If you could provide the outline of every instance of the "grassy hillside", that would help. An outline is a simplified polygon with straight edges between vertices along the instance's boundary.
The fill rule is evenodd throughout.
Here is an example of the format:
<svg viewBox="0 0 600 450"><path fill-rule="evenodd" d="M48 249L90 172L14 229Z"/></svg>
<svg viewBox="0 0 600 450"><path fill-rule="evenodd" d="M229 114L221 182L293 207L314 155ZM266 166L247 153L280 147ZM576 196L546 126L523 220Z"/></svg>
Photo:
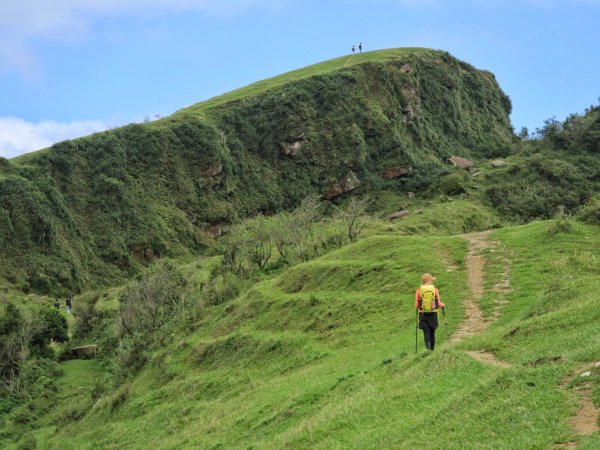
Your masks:
<svg viewBox="0 0 600 450"><path fill-rule="evenodd" d="M490 73L477 70L443 52L421 49L392 49L328 61L264 81L187 108L163 120L99 133L10 161L0 159L0 400L0 447L13 449L172 448L573 448L598 448L600 432L585 436L570 424L583 398L600 406L600 371L593 367L600 353L599 310L600 173L597 168L600 109L595 106L562 122L548 121L535 140L514 137L508 119L510 104ZM415 334L414 291L423 272L434 272L448 311L449 340L442 320L435 353L424 351L422 333ZM68 347L97 343L99 356L93 360L62 360ZM476 159L476 170L451 169L443 160L455 154ZM51 309L54 297L75 294L74 316ZM387 179L383 172L405 165L413 166L409 176ZM211 224L223 227L227 233L215 240L206 231ZM504 155L504 165L493 167L488 158ZM359 240L347 228L365 225ZM350 185L353 193L324 199ZM387 216L400 210L406 216L393 222ZM481 298L469 289L481 286Z"/></svg>
<svg viewBox="0 0 600 450"><path fill-rule="evenodd" d="M599 228L568 221L549 221L502 229L490 235L491 247L484 252L486 283L482 305L490 317L498 317L483 334L453 343L446 342L443 325L438 331L438 347L433 354L425 353L419 333L419 353L415 354L413 294L421 273L430 269L436 275L448 312L449 330L454 333L463 318L464 302L469 298L465 260L468 245L462 237L375 235L310 262L295 266L277 276L266 278L231 301L207 308L192 334L175 335L173 342L154 354L152 362L139 374L107 389L99 397L86 393L97 370L94 361L64 364L58 396L66 399L69 390L80 396L58 401L33 431L20 438L20 444L35 442L42 448L143 448L151 441L156 448L413 448L424 445L437 448L550 448L561 443L577 441L581 448L597 448L599 433L586 437L573 434L568 421L578 408L576 386L583 381L593 384L593 400L600 405L600 374L575 379L565 389L563 381L593 366L600 351L598 333L598 260L594 251L600 244ZM491 350L504 365L498 366L474 360L466 350ZM496 289L507 274L510 289ZM78 373L81 387L68 386Z"/></svg>
<svg viewBox="0 0 600 450"><path fill-rule="evenodd" d="M68 295L95 286L116 283L138 271L145 255L178 255L202 252L206 245L205 229L210 225L226 225L258 212L269 213L296 206L306 196L323 194L339 183L360 192L392 191L423 192L450 170L442 160L451 153L472 157L498 156L510 152L513 137L509 122L510 102L489 72L480 71L444 52L422 49L394 49L336 59L258 83L183 110L166 119L142 125L137 124L54 145L51 149L0 162L0 276L7 285L24 291ZM383 179L384 170L410 164L414 169L407 178Z"/></svg>
<svg viewBox="0 0 600 450"><path fill-rule="evenodd" d="M179 111L175 116L189 112L202 113L232 101L238 100L263 93L273 89L279 88L288 83L311 77L325 74L368 62L379 63L383 63L387 61L392 61L415 54L425 54L431 52L431 49L421 48L396 48L367 52L341 57L309 66L268 79L256 82L248 86L210 99Z"/></svg>

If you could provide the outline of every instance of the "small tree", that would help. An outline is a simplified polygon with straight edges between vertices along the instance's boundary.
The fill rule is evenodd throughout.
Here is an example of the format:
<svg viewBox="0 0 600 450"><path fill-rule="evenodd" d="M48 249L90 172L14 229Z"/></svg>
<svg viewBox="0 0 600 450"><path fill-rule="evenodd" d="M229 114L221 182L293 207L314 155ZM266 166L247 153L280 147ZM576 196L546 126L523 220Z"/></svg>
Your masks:
<svg viewBox="0 0 600 450"><path fill-rule="evenodd" d="M529 139L530 138L529 131L527 127L523 126L518 134L518 137L522 140L524 141Z"/></svg>
<svg viewBox="0 0 600 450"><path fill-rule="evenodd" d="M271 221L263 216L259 216L245 223L246 245L247 251L250 262L254 264L260 269L264 269L268 263L272 255Z"/></svg>
<svg viewBox="0 0 600 450"><path fill-rule="evenodd" d="M219 249L223 256L223 261L225 266L237 275L243 275L248 269L248 250L247 246L248 242L247 233L245 229L242 225L238 225L231 227L230 231L219 242Z"/></svg>
<svg viewBox="0 0 600 450"><path fill-rule="evenodd" d="M293 241L291 234L292 224L293 220L292 216L286 213L281 213L272 218L271 235L275 246L282 260L286 263L290 263L290 252Z"/></svg>
<svg viewBox="0 0 600 450"><path fill-rule="evenodd" d="M10 392L18 389L18 379L21 367L28 357L29 353L28 339L23 331L23 319L17 307L9 302L6 307L4 316L0 317L0 379L5 388Z"/></svg>
<svg viewBox="0 0 600 450"><path fill-rule="evenodd" d="M15 305L9 303L6 307L4 316L0 317L0 391L4 389L11 394L22 390L22 373L30 357L34 356L49 357L53 355L49 345L50 341L64 342L68 340L66 319L57 311L49 308L35 310L29 314L22 314Z"/></svg>
<svg viewBox="0 0 600 450"><path fill-rule="evenodd" d="M367 197L359 199L352 197L345 207L337 210L336 217L339 219L345 224L347 235L351 242L355 242L364 228L369 222L370 218L365 214L368 207L373 201Z"/></svg>
<svg viewBox="0 0 600 450"><path fill-rule="evenodd" d="M50 357L52 352L48 345L52 341L62 343L68 341L68 325L65 317L56 309L48 307L35 312L31 319L30 333L30 347L32 352L40 356Z"/></svg>
<svg viewBox="0 0 600 450"><path fill-rule="evenodd" d="M160 260L139 280L135 281L120 294L119 320L123 333L132 337L143 338L147 344L158 337L158 331L169 322L180 316L186 307L185 300L185 289L187 282L170 260Z"/></svg>

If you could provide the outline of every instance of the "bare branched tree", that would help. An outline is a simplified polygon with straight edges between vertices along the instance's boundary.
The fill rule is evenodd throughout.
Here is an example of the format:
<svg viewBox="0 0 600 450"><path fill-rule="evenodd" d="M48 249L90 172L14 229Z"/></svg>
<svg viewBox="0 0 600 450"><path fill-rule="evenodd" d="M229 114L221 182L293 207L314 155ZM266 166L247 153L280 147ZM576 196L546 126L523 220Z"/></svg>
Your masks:
<svg viewBox="0 0 600 450"><path fill-rule="evenodd" d="M185 291L186 281L169 260L159 260L153 268L139 280L135 281L126 289L122 293L120 297L120 310L119 321L124 333L135 337L146 336L150 338L164 325L181 314L186 306L185 301Z"/></svg>
<svg viewBox="0 0 600 450"><path fill-rule="evenodd" d="M370 219L366 214L367 207L372 203L371 199L367 197L360 199L352 197L346 205L338 210L336 216L343 221L346 227L346 233L351 242L355 242L366 225L369 223Z"/></svg>

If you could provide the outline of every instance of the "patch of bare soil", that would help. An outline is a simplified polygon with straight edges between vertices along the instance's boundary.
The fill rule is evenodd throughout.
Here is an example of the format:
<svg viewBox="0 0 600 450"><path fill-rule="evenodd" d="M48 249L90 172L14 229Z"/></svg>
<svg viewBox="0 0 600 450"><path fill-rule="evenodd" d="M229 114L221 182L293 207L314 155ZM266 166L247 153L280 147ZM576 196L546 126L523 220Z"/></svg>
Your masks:
<svg viewBox="0 0 600 450"><path fill-rule="evenodd" d="M465 235L469 245L466 261L470 291L469 297L464 301L465 307L466 319L461 323L453 334L453 340L459 340L479 334L489 326L489 322L485 320L479 302L484 292L484 276L485 258L481 253L492 245L487 239L490 232L487 231L479 233L474 233Z"/></svg>
<svg viewBox="0 0 600 450"><path fill-rule="evenodd" d="M486 351L482 350L480 351L467 351L467 353L473 358L479 361L496 366L496 367L507 368L511 367L510 364L498 360L495 355L491 352Z"/></svg>
<svg viewBox="0 0 600 450"><path fill-rule="evenodd" d="M479 305L485 289L485 258L482 253L493 248L497 244L486 239L491 231L464 235L469 245L466 261L470 291L470 296L465 301L465 312L467 317L459 326L457 330L452 336L452 340L456 341L476 335L484 331L498 317L499 311L497 307L491 318L486 320ZM575 434L582 436L590 435L600 430L598 423L600 416L600 410L594 403L592 399L592 391L593 387L591 383L577 384L574 389L578 394L580 407L575 416L571 418L570 423L572 429ZM510 368L509 364L498 360L492 352L482 350L466 352L474 359L497 367ZM491 289L502 295L510 291L510 283L507 269L501 276L501 280ZM576 442L566 442L553 447L558 448L574 449L578 446ZM563 389L567 388L576 375L571 375L560 384ZM503 256L506 268L509 264L509 260ZM595 371L600 371L600 365L596 363ZM498 301L499 306L507 301L502 299ZM581 373L584 368L579 368L576 373Z"/></svg>
<svg viewBox="0 0 600 450"><path fill-rule="evenodd" d="M485 291L485 257L482 253L498 244L487 239L491 231L468 234L464 236L469 245L466 260L470 293L469 297L464 301L466 318L459 326L453 335L451 340L456 341L480 334L497 318L499 313L497 307L492 318L485 318L480 307L480 301ZM508 368L509 364L498 360L492 352L483 350L467 352L470 356L479 361L499 367ZM505 271L499 283L492 288L497 292L503 294L509 290L509 284L508 271Z"/></svg>
<svg viewBox="0 0 600 450"><path fill-rule="evenodd" d="M573 389L577 393L580 407L574 416L569 421L572 429L575 434L583 436L590 435L600 430L598 423L600 416L600 410L595 404L592 399L592 391L593 387L592 383L577 384ZM562 389L567 389L572 381L577 375L571 375L561 382ZM577 448L577 442L567 442L560 445L561 448L573 449ZM585 370L585 367L579 367L576 372L578 374ZM600 370L598 366L593 370L597 371Z"/></svg>
<svg viewBox="0 0 600 450"><path fill-rule="evenodd" d="M598 421L600 416L600 412L592 400L592 385L588 384L578 390L579 397L580 408L574 417L570 421L572 428L577 434L584 435L589 435L599 430Z"/></svg>

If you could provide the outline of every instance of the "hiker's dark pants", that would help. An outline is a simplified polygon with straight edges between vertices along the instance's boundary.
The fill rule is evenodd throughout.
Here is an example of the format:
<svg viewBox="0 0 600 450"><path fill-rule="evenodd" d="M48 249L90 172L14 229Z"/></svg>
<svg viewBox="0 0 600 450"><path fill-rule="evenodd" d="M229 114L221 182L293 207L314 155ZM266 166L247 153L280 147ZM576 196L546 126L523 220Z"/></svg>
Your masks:
<svg viewBox="0 0 600 450"><path fill-rule="evenodd" d="M426 348L430 350L434 350L435 344L435 331L439 324L438 320L438 316L437 311L433 313L419 313L419 328L423 329L425 344Z"/></svg>

